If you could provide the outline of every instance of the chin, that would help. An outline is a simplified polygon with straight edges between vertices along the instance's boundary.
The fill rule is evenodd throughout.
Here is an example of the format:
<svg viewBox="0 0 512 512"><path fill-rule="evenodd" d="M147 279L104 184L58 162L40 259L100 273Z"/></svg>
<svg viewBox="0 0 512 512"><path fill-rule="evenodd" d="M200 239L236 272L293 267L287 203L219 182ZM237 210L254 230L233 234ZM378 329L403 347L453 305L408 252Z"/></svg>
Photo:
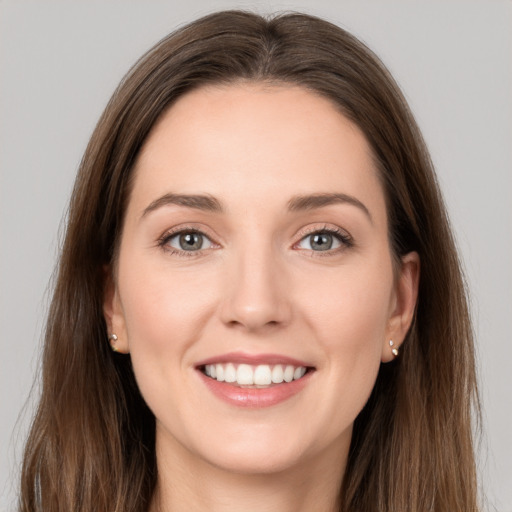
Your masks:
<svg viewBox="0 0 512 512"><path fill-rule="evenodd" d="M307 459L308 455L303 436L298 436L294 438L293 433L287 430L287 435L275 435L280 431L274 427L266 436L263 432L252 431L248 436L246 431L242 436L229 435L223 438L219 436L209 444L202 443L202 449L196 453L212 465L223 470L238 474L258 474L262 475L283 472L299 466ZM221 445L220 440L224 441Z"/></svg>
<svg viewBox="0 0 512 512"><path fill-rule="evenodd" d="M281 473L299 466L301 461L301 457L297 453L293 454L280 453L252 452L245 451L244 453L217 453L207 460L212 465L219 469L235 474L248 475L267 475Z"/></svg>

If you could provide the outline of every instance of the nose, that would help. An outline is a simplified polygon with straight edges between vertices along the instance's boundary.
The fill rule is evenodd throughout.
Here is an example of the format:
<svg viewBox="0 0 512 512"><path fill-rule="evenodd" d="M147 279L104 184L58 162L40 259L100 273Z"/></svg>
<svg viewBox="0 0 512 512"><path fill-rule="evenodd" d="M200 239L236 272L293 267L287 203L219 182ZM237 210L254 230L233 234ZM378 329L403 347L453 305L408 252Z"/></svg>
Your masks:
<svg viewBox="0 0 512 512"><path fill-rule="evenodd" d="M230 264L224 297L221 309L221 319L227 326L240 328L254 332L287 325L291 318L292 311L290 297L288 290L286 273L275 254L268 248L256 252L252 251L247 251L234 257Z"/></svg>

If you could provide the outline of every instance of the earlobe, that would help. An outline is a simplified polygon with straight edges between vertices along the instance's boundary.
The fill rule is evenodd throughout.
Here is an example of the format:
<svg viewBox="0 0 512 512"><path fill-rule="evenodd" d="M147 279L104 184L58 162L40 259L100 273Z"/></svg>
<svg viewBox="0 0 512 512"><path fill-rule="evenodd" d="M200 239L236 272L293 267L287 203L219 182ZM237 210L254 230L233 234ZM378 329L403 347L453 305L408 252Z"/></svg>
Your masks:
<svg viewBox="0 0 512 512"><path fill-rule="evenodd" d="M410 252L401 258L401 265L396 285L394 309L389 319L387 336L383 343L382 362L388 362L398 357L400 348L412 323L415 313L417 301L419 284L420 270L420 259L417 252Z"/></svg>
<svg viewBox="0 0 512 512"><path fill-rule="evenodd" d="M104 266L103 312L107 328L106 339L114 352L123 353L125 354L129 353L129 346L126 333L124 317L119 297L118 289L111 271L110 267Z"/></svg>

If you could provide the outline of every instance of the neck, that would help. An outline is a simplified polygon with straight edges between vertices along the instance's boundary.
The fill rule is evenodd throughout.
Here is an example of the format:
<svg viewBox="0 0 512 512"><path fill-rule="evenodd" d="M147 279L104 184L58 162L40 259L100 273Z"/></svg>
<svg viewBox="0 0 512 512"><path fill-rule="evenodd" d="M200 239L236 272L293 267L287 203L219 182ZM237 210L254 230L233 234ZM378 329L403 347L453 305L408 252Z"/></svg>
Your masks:
<svg viewBox="0 0 512 512"><path fill-rule="evenodd" d="M341 451L331 449L313 459L306 459L290 468L274 472L260 473L237 473L214 466L203 460L198 460L182 447L169 453L164 449L159 449L157 442L158 482L150 512L239 512L243 510L247 512L309 512L313 510L322 510L322 512L339 512L339 499L341 482L343 477L348 450L348 446L343 446Z"/></svg>

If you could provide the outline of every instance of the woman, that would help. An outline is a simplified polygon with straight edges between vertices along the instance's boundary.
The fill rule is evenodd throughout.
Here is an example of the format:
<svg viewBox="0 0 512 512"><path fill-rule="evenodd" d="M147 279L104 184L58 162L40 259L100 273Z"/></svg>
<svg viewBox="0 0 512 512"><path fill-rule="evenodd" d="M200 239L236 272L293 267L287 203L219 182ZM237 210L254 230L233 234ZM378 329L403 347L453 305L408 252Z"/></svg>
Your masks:
<svg viewBox="0 0 512 512"><path fill-rule="evenodd" d="M365 46L339 28L311 16L292 14L266 19L244 12L222 12L203 18L167 37L138 62L116 91L99 122L83 159L71 201L68 227L46 333L42 397L26 449L20 510L129 510L152 511L211 510L431 511L478 510L470 413L477 402L472 338L463 282L450 229L427 151L402 95L382 64Z"/></svg>

